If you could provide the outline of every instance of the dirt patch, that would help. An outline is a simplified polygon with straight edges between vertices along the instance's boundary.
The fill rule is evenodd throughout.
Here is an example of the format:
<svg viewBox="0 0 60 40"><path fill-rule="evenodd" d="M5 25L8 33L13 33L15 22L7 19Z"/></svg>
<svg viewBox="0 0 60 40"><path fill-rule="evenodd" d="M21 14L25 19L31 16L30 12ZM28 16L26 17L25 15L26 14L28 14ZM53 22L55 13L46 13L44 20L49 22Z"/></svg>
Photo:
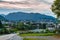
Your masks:
<svg viewBox="0 0 60 40"><path fill-rule="evenodd" d="M55 35L54 38L60 39L60 33L59 35Z"/></svg>

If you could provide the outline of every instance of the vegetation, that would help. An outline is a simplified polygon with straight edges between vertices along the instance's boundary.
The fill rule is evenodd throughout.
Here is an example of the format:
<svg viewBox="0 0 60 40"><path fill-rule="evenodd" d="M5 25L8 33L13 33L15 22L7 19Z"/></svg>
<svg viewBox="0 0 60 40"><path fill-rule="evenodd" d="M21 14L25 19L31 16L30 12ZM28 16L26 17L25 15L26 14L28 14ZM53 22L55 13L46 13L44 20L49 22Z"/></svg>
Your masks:
<svg viewBox="0 0 60 40"><path fill-rule="evenodd" d="M39 29L46 29L46 23L43 24L39 23L38 25L35 23L26 22L24 25L24 22L20 22L18 23L16 28L19 30L25 30L23 31L29 30L33 30L38 28Z"/></svg>
<svg viewBox="0 0 60 40"><path fill-rule="evenodd" d="M20 36L52 36L56 34L53 33L30 33L26 34L20 34Z"/></svg>
<svg viewBox="0 0 60 40"><path fill-rule="evenodd" d="M0 29L3 28L4 28L4 27L1 22L0 20Z"/></svg>
<svg viewBox="0 0 60 40"><path fill-rule="evenodd" d="M57 15L57 19L59 19L60 15L60 0L55 0L52 6L52 11ZM56 30L59 34L60 30L60 29L55 28L58 30ZM59 21L58 22L59 24Z"/></svg>
<svg viewBox="0 0 60 40"><path fill-rule="evenodd" d="M59 19L60 15L60 0L55 0L52 6L52 11L56 14Z"/></svg>
<svg viewBox="0 0 60 40"><path fill-rule="evenodd" d="M22 22L20 22L16 25L18 25L17 28L19 30L29 30L29 25L26 25Z"/></svg>
<svg viewBox="0 0 60 40"><path fill-rule="evenodd" d="M5 27L1 22L0 20L0 35L4 34L8 34L13 33L17 30L15 29L10 29Z"/></svg>
<svg viewBox="0 0 60 40"><path fill-rule="evenodd" d="M1 34L5 33L5 29L6 30L4 26L2 24L0 20L0 34Z"/></svg>
<svg viewBox="0 0 60 40"><path fill-rule="evenodd" d="M22 22L17 23L17 26L15 23L10 25L11 26L7 28L3 26L7 25L9 24L2 25L1 21L0 23L1 27L0 28L0 34L7 34L19 32L21 35L25 33L29 35L31 35L28 33L32 33L32 36L36 35L39 36L48 36L48 34L47 33L55 33L55 31L53 32L48 31L50 30L43 31L45 30L40 31L42 32L38 31L33 31L33 30L38 28L38 29L42 28L41 29L46 29L46 24L44 22L43 26L40 22L38 25L34 23L33 24L29 22L28 22L25 24ZM46 34L42 34L42 35L38 33L46 33ZM36 33L36 34L35 35L35 33ZM49 35L50 35L51 34L49 34Z"/></svg>
<svg viewBox="0 0 60 40"><path fill-rule="evenodd" d="M25 38L22 40L46 40L48 39L44 39L34 38Z"/></svg>

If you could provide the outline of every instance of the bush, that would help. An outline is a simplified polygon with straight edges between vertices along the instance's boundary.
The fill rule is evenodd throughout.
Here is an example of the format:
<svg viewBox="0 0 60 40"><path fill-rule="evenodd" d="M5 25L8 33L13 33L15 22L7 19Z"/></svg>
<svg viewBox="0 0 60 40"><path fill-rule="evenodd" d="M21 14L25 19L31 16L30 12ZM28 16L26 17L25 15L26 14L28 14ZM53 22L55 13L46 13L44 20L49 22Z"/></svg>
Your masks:
<svg viewBox="0 0 60 40"><path fill-rule="evenodd" d="M10 31L4 28L2 29L0 29L0 34L9 34L10 32Z"/></svg>
<svg viewBox="0 0 60 40"><path fill-rule="evenodd" d="M46 28L46 33L56 33L56 30L52 31L51 31L47 29Z"/></svg>

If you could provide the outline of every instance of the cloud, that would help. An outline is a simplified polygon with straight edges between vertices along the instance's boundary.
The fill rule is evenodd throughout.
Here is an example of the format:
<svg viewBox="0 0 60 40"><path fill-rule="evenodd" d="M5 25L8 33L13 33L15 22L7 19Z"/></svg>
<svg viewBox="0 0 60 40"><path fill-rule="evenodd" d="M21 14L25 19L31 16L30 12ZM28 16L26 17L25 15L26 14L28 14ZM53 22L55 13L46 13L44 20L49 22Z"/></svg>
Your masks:
<svg viewBox="0 0 60 40"><path fill-rule="evenodd" d="M50 10L50 8L52 0L46 1L48 0L1 0L0 3L0 8L4 8L13 9L22 9L20 8L25 9L31 9L37 11L39 11Z"/></svg>
<svg viewBox="0 0 60 40"><path fill-rule="evenodd" d="M44 0L50 3L53 3L54 0Z"/></svg>
<svg viewBox="0 0 60 40"><path fill-rule="evenodd" d="M30 4L36 3L34 4L42 2L46 4L50 4L54 1L52 0L0 0L1 1L10 2L14 2L25 3L32 3Z"/></svg>
<svg viewBox="0 0 60 40"><path fill-rule="evenodd" d="M0 2L0 6L1 8L8 8L8 9L20 9L20 8L29 8L30 9L30 8L34 10L42 11L50 8L50 5L47 4L43 2L41 2L36 0L30 0L28 1L27 0L26 1L25 0L21 2L21 0L20 1L19 0L17 1L16 0L11 0L9 1L9 0L4 0L4 2L3 1L2 2ZM11 3L10 1L12 1ZM14 1L14 2L13 2ZM19 2L18 1L19 1Z"/></svg>
<svg viewBox="0 0 60 40"><path fill-rule="evenodd" d="M18 2L23 0L0 0L2 1L13 2Z"/></svg>
<svg viewBox="0 0 60 40"><path fill-rule="evenodd" d="M32 12L43 12L50 11L50 7L52 2L52 0L1 0L0 3L0 8L2 8L0 11L0 13L3 13L4 15L4 12L7 13L17 11ZM6 9L7 9L8 10L6 10ZM1 10L2 10L2 11L1 12ZM47 14L47 13L46 12L46 14ZM52 15L52 14L51 13L51 15ZM4 10L5 10L5 11L4 11Z"/></svg>

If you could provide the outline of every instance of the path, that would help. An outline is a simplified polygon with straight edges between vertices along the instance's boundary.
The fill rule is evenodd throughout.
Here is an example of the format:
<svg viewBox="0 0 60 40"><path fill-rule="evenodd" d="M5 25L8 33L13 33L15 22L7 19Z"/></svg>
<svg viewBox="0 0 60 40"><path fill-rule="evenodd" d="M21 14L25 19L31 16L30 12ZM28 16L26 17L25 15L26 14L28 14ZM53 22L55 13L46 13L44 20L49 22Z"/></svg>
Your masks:
<svg viewBox="0 0 60 40"><path fill-rule="evenodd" d="M10 34L8 35L4 35L0 36L0 40L23 40L23 38L19 36L18 36L15 34Z"/></svg>

